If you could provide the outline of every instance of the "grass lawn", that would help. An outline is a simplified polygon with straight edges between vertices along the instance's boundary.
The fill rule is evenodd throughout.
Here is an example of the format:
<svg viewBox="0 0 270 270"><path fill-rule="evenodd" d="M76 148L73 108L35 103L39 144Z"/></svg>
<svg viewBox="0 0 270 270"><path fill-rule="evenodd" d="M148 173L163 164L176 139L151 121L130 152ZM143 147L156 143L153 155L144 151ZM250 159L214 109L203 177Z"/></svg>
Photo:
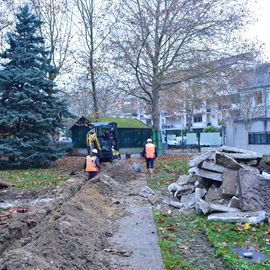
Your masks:
<svg viewBox="0 0 270 270"><path fill-rule="evenodd" d="M185 234L189 233L195 237L198 231L206 235L210 243L216 249L216 255L220 257L230 269L241 270L265 270L270 269L270 262L266 263L260 262L254 263L240 258L236 253L232 251L232 248L237 247L252 247L261 252L267 257L270 258L270 230L269 225L264 224L255 226L255 225L224 223L216 222L207 220L207 217L199 216L183 216L172 215L155 210L154 214L160 237L160 245L163 257L164 264L167 270L182 269L194 270L206 268L199 268L191 264L185 257L184 249L179 245L179 242L187 243L187 239L180 239L183 237L183 228L185 228ZM187 244L185 249L188 249Z"/></svg>
<svg viewBox="0 0 270 270"><path fill-rule="evenodd" d="M162 157L161 157L156 160L155 169L155 173L153 177L149 179L148 184L151 188L153 188L157 189L176 181L181 173L182 175L188 174L188 162L185 160L181 159L167 160L163 160Z"/></svg>
<svg viewBox="0 0 270 270"><path fill-rule="evenodd" d="M160 245L166 270L172 270L183 269L192 270L205 269L192 264L186 256L184 251L179 245L179 241L187 241L190 239L185 235L186 233L190 233L190 238L194 237L198 232L206 237L211 246L215 249L215 255L221 258L228 267L228 269L242 270L246 269L251 270L263 270L270 269L270 262L266 263L260 262L254 263L240 258L236 253L231 250L235 247L243 247L256 249L270 259L270 228L268 224L256 225L226 223L210 221L204 216L191 215L189 216L169 214L155 210L154 214L159 233L160 241ZM156 164L155 172L155 176L149 180L148 184L153 188L160 188L168 185L176 180L180 174L186 174L188 168L186 160L161 161ZM181 233L185 228L185 233Z"/></svg>
<svg viewBox="0 0 270 270"><path fill-rule="evenodd" d="M59 176L59 174L56 170L52 168L53 169L36 169L14 170L6 170L0 171L0 178L13 184L18 188L33 189L49 187L51 187L55 186L64 182L64 181L69 178L65 176Z"/></svg>
<svg viewBox="0 0 270 270"><path fill-rule="evenodd" d="M217 254L221 256L228 265L235 269L263 270L270 269L270 228L268 224L255 225L243 224L224 223L209 221L204 217L196 217L196 221L195 225L203 231L207 236L210 241L217 250ZM231 249L235 247L241 247L252 248L258 251L263 253L269 259L268 263L259 262L257 263L253 263L246 260L240 259Z"/></svg>

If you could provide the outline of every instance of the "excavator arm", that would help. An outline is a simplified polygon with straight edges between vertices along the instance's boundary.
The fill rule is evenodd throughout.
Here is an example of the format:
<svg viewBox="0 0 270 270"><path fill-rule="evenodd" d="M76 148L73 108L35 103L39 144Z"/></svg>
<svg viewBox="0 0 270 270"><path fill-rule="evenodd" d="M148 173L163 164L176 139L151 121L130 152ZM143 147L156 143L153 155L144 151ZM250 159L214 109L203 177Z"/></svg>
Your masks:
<svg viewBox="0 0 270 270"><path fill-rule="evenodd" d="M89 132L87 135L87 139L86 141L87 147L90 147L90 155L92 152L93 146L99 151L101 151L100 145L96 134L95 132L91 134Z"/></svg>

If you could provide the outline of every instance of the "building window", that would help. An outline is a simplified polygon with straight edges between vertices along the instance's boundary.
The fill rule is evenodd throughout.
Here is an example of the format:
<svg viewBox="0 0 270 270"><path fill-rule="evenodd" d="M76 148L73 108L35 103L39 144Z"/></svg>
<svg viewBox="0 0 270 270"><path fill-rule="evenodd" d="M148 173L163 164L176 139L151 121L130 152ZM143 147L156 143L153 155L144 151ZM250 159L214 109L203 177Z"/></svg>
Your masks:
<svg viewBox="0 0 270 270"><path fill-rule="evenodd" d="M193 122L196 123L202 122L202 114L198 115L195 115L193 119Z"/></svg>
<svg viewBox="0 0 270 270"><path fill-rule="evenodd" d="M262 96L262 91L259 91L255 93L255 104L258 105L262 104L263 103Z"/></svg>
<svg viewBox="0 0 270 270"><path fill-rule="evenodd" d="M249 133L248 136L249 140L249 144L270 144L270 133Z"/></svg>

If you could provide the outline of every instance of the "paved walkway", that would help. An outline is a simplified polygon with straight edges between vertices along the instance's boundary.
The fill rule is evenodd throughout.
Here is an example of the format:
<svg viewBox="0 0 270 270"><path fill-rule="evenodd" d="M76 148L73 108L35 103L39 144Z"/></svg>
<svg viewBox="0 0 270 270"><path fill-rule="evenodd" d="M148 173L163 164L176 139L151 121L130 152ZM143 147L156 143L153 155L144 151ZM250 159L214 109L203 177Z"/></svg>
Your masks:
<svg viewBox="0 0 270 270"><path fill-rule="evenodd" d="M163 264L160 248L158 242L158 238L156 226L154 221L150 203L145 199L135 195L134 197L128 196L121 202L126 206L126 210L131 214L122 218L119 222L119 229L113 236L110 241L110 244L115 252L111 259L113 263L113 269L122 270L163 270Z"/></svg>

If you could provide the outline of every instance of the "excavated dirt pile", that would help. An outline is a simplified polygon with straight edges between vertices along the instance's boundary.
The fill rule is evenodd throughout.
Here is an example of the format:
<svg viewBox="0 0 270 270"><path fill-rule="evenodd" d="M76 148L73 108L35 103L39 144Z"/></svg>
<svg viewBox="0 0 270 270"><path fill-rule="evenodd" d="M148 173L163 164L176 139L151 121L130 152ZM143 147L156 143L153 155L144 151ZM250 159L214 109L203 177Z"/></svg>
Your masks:
<svg viewBox="0 0 270 270"><path fill-rule="evenodd" d="M118 185L136 177L131 168L122 168L121 163L113 166L106 164L104 168L105 174L101 174L88 182L81 176L68 181L62 186L50 192L48 197L52 199L42 206L29 206L24 213L17 213L10 216L6 215L5 218L0 219L0 236L1 250L0 269L5 270L22 269L20 270L32 269L44 270L63 269L110 269L102 256L102 251L105 247L106 239L112 235L113 225L115 220L124 214L123 211L114 207L113 197L119 187Z"/></svg>

